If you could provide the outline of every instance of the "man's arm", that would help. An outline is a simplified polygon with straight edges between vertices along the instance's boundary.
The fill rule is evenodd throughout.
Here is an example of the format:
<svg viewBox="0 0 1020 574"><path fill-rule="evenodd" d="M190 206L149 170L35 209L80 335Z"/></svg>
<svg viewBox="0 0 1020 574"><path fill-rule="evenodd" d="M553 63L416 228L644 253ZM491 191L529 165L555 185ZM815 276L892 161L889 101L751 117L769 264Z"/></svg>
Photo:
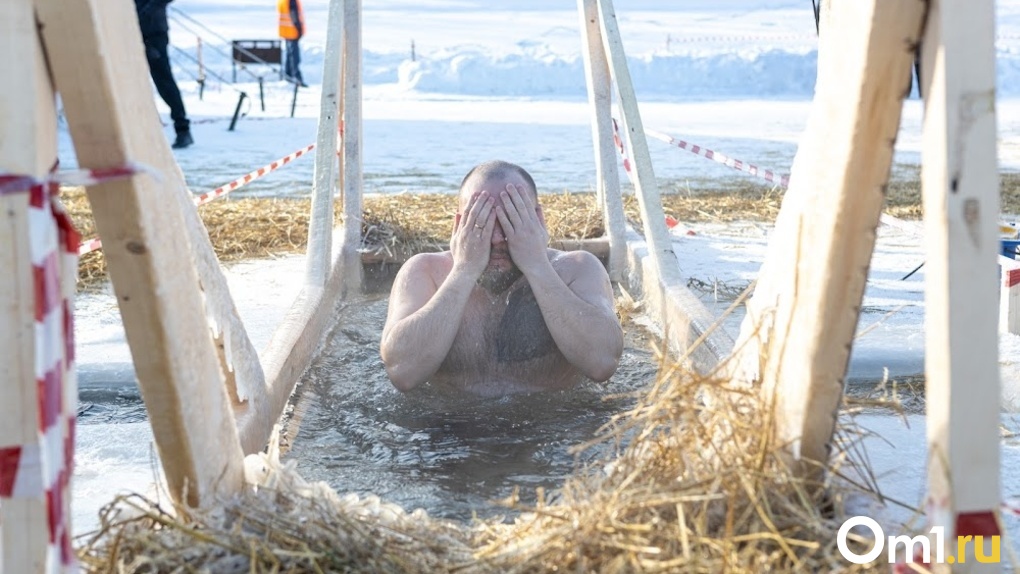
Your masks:
<svg viewBox="0 0 1020 574"><path fill-rule="evenodd" d="M560 272L554 268L547 251L548 235L540 211L528 192L509 185L501 192L496 211L508 243L512 257L525 276L535 296L547 327L561 353L586 376L597 381L605 381L615 372L623 349L622 330L615 313L611 286L608 275L597 258L586 252L577 252L561 255L557 262Z"/></svg>
<svg viewBox="0 0 1020 574"><path fill-rule="evenodd" d="M557 262L559 273L552 263L530 269L526 275L551 335L566 359L590 379L601 382L610 378L617 369L623 348L623 333L615 312L610 280L601 262L592 254L582 251L563 254Z"/></svg>
<svg viewBox="0 0 1020 574"><path fill-rule="evenodd" d="M439 369L449 352L460 326L466 305L476 281L487 264L495 218L489 196L484 192L469 199L463 218L458 214L451 242L450 261L442 260L443 254L418 254L406 262L395 279L380 348L380 353L390 380L398 390L407 391L425 382ZM450 265L449 273L438 273L437 267ZM435 279L435 275L446 275L439 285Z"/></svg>
<svg viewBox="0 0 1020 574"><path fill-rule="evenodd" d="M453 344L474 280L466 274L451 272L438 287L432 276L433 267L439 255L425 254L413 257L405 263L396 277L390 300L386 324L383 331L380 352L389 378L398 390L407 391L423 383L438 370Z"/></svg>

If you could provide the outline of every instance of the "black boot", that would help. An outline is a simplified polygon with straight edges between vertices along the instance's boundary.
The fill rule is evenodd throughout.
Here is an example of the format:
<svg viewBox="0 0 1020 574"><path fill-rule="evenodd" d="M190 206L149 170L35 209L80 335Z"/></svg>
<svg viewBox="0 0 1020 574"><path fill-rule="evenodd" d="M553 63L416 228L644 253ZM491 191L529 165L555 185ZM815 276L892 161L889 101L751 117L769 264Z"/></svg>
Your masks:
<svg viewBox="0 0 1020 574"><path fill-rule="evenodd" d="M174 142L171 147L174 149L181 149L186 148L192 145L194 142L189 130L177 132L176 138Z"/></svg>

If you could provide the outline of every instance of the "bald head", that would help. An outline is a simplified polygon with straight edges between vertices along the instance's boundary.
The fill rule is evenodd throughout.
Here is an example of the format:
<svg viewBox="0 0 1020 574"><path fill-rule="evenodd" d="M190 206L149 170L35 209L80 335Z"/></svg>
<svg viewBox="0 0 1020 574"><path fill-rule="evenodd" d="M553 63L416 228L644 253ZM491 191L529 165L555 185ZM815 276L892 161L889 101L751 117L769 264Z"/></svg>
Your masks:
<svg viewBox="0 0 1020 574"><path fill-rule="evenodd" d="M515 164L500 160L492 160L480 164L471 169L461 182L460 189L460 202L462 206L474 191L483 189L490 184L497 184L501 190L507 183L513 183L519 187L522 185L529 190L537 202L537 188L531 175L523 168Z"/></svg>

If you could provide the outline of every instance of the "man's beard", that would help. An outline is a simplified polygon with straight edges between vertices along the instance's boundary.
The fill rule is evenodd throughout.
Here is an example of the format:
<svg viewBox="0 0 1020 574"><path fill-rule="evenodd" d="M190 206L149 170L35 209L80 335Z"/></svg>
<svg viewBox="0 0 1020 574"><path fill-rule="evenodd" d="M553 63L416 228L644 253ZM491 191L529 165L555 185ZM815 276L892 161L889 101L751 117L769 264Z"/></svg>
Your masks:
<svg viewBox="0 0 1020 574"><path fill-rule="evenodd" d="M509 269L501 269L493 267L487 267L478 278L477 284L491 294L496 294L503 293L519 279L523 274L519 268L513 263Z"/></svg>

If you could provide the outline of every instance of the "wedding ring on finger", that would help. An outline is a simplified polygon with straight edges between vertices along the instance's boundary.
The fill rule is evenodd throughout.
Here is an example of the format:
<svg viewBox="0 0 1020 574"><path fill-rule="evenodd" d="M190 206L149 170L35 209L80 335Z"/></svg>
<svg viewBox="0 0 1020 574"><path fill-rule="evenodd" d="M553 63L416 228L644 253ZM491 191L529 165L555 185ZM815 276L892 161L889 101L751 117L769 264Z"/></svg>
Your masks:
<svg viewBox="0 0 1020 574"><path fill-rule="evenodd" d="M477 223L476 224L475 222L474 227L480 230L484 229L484 226Z"/></svg>

